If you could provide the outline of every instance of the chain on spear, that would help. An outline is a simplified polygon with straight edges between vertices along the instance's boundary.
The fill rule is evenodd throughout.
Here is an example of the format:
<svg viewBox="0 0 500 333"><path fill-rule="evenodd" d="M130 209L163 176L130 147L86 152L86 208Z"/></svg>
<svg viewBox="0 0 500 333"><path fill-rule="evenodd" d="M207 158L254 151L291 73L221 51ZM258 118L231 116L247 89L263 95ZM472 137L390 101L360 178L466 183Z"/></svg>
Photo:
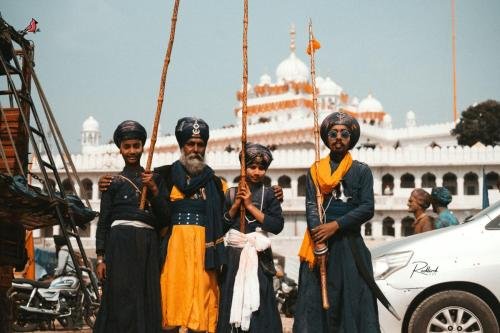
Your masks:
<svg viewBox="0 0 500 333"><path fill-rule="evenodd" d="M240 189L246 186L246 161L245 161L247 137L247 97L248 75L248 62L247 53L248 45L247 41L248 23L248 0L244 0L243 34L243 77L242 100L242 123L241 146L241 163L240 178L239 187ZM245 233L245 208L243 204L241 204L240 209L240 232Z"/></svg>
<svg viewBox="0 0 500 333"><path fill-rule="evenodd" d="M320 144L319 139L320 137L318 120L317 101L315 79L315 63L314 58L315 50L319 49L320 45L318 41L314 39L312 27L312 21L310 18L309 25L309 42L307 52L310 56L310 67L312 90L313 111L314 119L315 158L315 165L316 179L319 179L318 174L320 159ZM323 309L329 309L329 304L327 290L327 280L326 265L328 248L325 243L319 244L316 243L314 250L317 260L319 266L322 302ZM317 206L320 223L324 223L324 213L322 208L323 198L318 185L316 181L315 185Z"/></svg>
<svg viewBox="0 0 500 333"><path fill-rule="evenodd" d="M150 143L146 167L145 170L150 172L154 150L157 138L157 134L159 125L160 118L162 110L167 73L174 41L177 18L179 5L180 0L175 0L171 19L171 23L170 36L164 61L161 77L160 86L157 103L157 107L154 122ZM140 204L140 209L144 210L146 198L147 192L147 188L145 185L142 190Z"/></svg>

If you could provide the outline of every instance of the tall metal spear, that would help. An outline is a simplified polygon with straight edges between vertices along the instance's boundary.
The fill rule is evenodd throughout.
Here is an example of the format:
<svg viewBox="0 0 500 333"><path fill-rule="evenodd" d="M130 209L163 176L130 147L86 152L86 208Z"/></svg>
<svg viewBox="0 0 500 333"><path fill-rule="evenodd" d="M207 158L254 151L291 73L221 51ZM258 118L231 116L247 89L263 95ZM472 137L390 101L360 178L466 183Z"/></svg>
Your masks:
<svg viewBox="0 0 500 333"><path fill-rule="evenodd" d="M171 23L170 36L162 70L159 93L158 95L157 106L151 137L150 145L148 155L147 162L145 170L150 172L154 150L157 138L157 134L159 125L160 118L162 110L167 73L174 41L178 10L180 0L175 0L171 19ZM144 209L147 193L147 188L145 185L142 190L141 198L140 203L140 209Z"/></svg>
<svg viewBox="0 0 500 333"><path fill-rule="evenodd" d="M239 188L243 188L246 184L246 163L245 158L247 138L247 96L248 74L248 62L247 53L248 45L247 41L248 25L248 0L244 0L243 34L243 71L242 106L242 120L241 149L241 162L240 179ZM241 204L240 209L240 232L245 233L245 208L243 204Z"/></svg>
<svg viewBox="0 0 500 333"><path fill-rule="evenodd" d="M313 109L314 121L315 156L315 161L316 179L318 179L318 173L320 161L320 143L319 138L320 138L318 118L315 78L315 63L314 59L315 49L319 47L319 43L314 38L312 27L312 21L310 18L309 25L309 39L308 52L310 56L310 67L312 90ZM314 254L316 255L318 266L319 264L322 301L322 305L325 310L329 308L329 304L327 290L327 279L326 266L328 247L324 244L315 244ZM324 222L324 213L322 208L323 198L318 183L315 183L316 197L319 219L322 225Z"/></svg>

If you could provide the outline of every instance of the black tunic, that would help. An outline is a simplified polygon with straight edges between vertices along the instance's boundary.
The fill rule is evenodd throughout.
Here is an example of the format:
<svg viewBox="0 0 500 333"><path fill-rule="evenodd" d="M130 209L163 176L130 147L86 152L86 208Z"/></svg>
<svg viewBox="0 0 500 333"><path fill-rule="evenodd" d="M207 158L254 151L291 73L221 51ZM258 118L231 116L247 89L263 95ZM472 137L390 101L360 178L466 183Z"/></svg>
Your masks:
<svg viewBox="0 0 500 333"><path fill-rule="evenodd" d="M301 262L299 277L299 287L296 313L293 329L294 333L328 333L332 332L355 333L363 333L380 332L376 300L368 286L358 272L349 243L349 237L352 238L365 266L370 272L372 271L371 256L360 234L360 228L362 224L372 218L374 211L373 177L369 166L354 160L352 166L344 177L342 184L344 195L352 199L337 200L330 195L324 198L324 205L327 222L337 221L340 227L338 231L328 240L329 251L327 265L327 286L330 309L325 312L322 307L318 269L310 270L306 262ZM316 193L313 181L309 172L306 185L306 211L308 228L311 229L319 225L316 201ZM338 164L331 160L332 171L336 169Z"/></svg>
<svg viewBox="0 0 500 333"><path fill-rule="evenodd" d="M105 255L107 274L103 289L103 296L94 331L102 333L109 332L161 332L161 317L159 271L159 250L157 230L169 214L169 207L163 194L165 190L162 181L156 176L154 177L161 194L154 198L147 198L151 204L143 211L139 209L139 203L140 195L132 184L123 178L115 177L107 191L102 192L100 214L96 235L96 252L101 255ZM137 188L142 189L140 174L143 168L134 168L126 166L120 174L126 177L135 184ZM142 221L156 229L151 229L120 225L111 228L111 223L116 220Z"/></svg>
<svg viewBox="0 0 500 333"><path fill-rule="evenodd" d="M260 305L258 310L252 313L249 330L248 332L261 333L261 332L278 333L282 332L281 319L278 311L272 283L273 276L265 273L260 264L258 268L258 273L260 300ZM279 202L275 197L273 189L269 187L263 187L262 183L257 184L250 184L250 189L252 193L252 202L259 209L262 201L262 191L264 190L263 206L261 210L265 215L263 224L256 221L249 223L248 220L252 221L255 218L248 213L245 228L246 233L254 232L258 226L264 231L276 234L282 231L284 224L281 206ZM224 267L221 278L220 295L219 316L217 328L217 333L223 333L238 332L238 330L229 324L234 283L236 275L238 270L240 257L242 249L226 246L227 258L227 265ZM239 215L229 221L225 220L226 231L231 228L239 230L240 223ZM226 191L225 210L227 214L232 204L230 192L235 192L235 187Z"/></svg>

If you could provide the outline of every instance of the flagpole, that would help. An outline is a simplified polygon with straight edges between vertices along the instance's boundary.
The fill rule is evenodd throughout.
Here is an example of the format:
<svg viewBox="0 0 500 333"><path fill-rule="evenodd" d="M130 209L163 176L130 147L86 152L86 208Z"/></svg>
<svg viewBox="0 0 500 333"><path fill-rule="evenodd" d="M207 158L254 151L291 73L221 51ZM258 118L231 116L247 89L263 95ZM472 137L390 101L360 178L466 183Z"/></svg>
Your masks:
<svg viewBox="0 0 500 333"><path fill-rule="evenodd" d="M318 119L317 102L315 79L315 61L314 59L315 49L320 46L314 45L318 43L314 38L312 27L312 21L310 18L309 25L309 42L308 49L310 57L310 67L312 90L313 111L314 121L315 156L315 165L316 179L319 179L318 174L320 159L319 123ZM315 244L314 250L319 267L322 302L323 309L327 310L329 307L329 303L327 291L327 279L326 264L328 248L325 244ZM315 181L316 201L320 223L324 223L324 213L322 207L323 198L318 184Z"/></svg>
<svg viewBox="0 0 500 333"><path fill-rule="evenodd" d="M457 120L457 106L456 83L456 42L455 19L455 0L451 0L451 8L452 14L451 12L452 20L452 54L453 70L452 68L453 74L453 118L455 124Z"/></svg>

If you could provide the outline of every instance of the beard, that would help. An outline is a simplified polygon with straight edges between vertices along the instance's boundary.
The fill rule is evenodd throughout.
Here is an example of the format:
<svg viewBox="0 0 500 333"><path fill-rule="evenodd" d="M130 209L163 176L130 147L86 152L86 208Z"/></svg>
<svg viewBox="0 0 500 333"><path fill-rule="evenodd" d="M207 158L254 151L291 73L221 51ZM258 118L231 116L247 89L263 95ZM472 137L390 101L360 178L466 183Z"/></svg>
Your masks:
<svg viewBox="0 0 500 333"><path fill-rule="evenodd" d="M191 153L187 155L183 152L181 152L181 156L179 160L180 162L185 168L189 175L194 176L199 175L203 170L206 164L203 155L195 153Z"/></svg>

